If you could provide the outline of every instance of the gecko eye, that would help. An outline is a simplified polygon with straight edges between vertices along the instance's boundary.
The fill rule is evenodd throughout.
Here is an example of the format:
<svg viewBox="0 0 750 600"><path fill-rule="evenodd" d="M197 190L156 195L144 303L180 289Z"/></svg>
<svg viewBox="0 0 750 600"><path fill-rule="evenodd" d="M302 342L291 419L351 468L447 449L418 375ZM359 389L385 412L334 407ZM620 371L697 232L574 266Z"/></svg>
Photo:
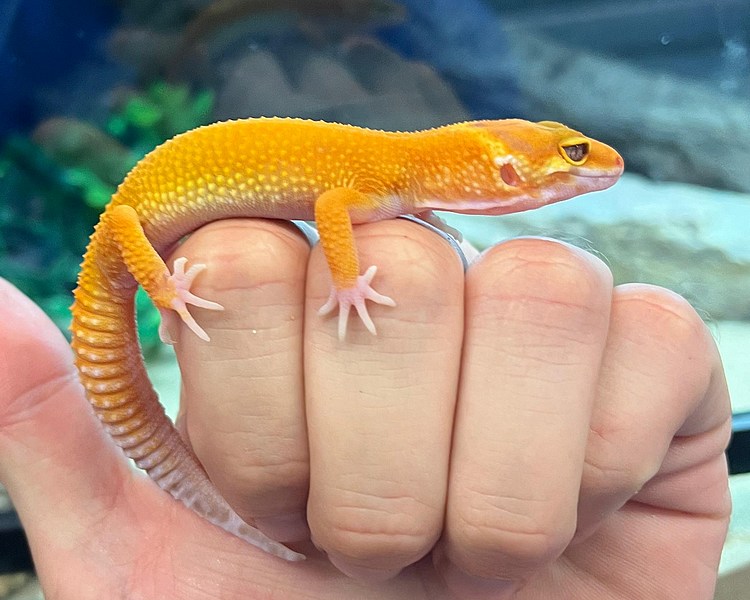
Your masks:
<svg viewBox="0 0 750 600"><path fill-rule="evenodd" d="M560 153L566 161L574 165L582 165L587 159L589 152L589 142L577 142L570 144L561 144L559 147Z"/></svg>

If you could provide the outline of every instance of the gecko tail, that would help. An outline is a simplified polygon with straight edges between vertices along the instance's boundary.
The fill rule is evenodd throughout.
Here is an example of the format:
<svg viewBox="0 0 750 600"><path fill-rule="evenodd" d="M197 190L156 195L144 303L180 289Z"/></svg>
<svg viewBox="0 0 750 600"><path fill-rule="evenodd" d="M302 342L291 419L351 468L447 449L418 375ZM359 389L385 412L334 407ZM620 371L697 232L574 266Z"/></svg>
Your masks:
<svg viewBox="0 0 750 600"><path fill-rule="evenodd" d="M194 457L190 453L180 466L163 475L149 471L149 475L164 489L190 509L214 525L264 551L288 561L298 561L305 560L305 555L296 552L269 537L243 520L231 507L218 492Z"/></svg>
<svg viewBox="0 0 750 600"><path fill-rule="evenodd" d="M160 441L159 449L147 456L137 458L136 463L139 467L144 468L152 479L162 488L194 512L212 524L262 550L288 561L300 561L306 559L305 555L296 552L269 537L245 521L237 514L220 494L166 416L162 412L166 427L161 431L166 434Z"/></svg>
<svg viewBox="0 0 750 600"><path fill-rule="evenodd" d="M137 338L134 310L135 280L123 267L113 267L109 257L113 251L106 227L98 227L86 252L72 309L71 344L82 384L94 412L115 443L162 488L206 520L254 546L289 561L303 560L304 556L273 540L241 519L216 489L198 460L166 414L148 378ZM189 284L202 267L197 265L185 271L185 259L178 259L174 265L178 276L174 286L182 291L177 295L184 303L176 308L184 309L187 303L218 310L218 305L189 294ZM138 219L132 210L120 210L125 217Z"/></svg>

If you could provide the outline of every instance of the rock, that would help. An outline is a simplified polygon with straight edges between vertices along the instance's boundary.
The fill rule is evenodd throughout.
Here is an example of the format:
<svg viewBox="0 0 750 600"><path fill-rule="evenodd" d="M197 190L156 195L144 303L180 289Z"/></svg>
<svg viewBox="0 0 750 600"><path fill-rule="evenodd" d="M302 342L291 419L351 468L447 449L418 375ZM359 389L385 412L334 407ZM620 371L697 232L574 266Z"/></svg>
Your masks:
<svg viewBox="0 0 750 600"><path fill-rule="evenodd" d="M532 119L556 119L583 130L587 134L612 144L623 154L628 168L658 180L679 181L750 193L750 102L745 98L729 96L706 84L669 74L650 71L579 50L570 50L549 38L536 35L529 30L515 29L508 32L521 74L518 81L525 106L524 113Z"/></svg>
<svg viewBox="0 0 750 600"><path fill-rule="evenodd" d="M119 63L134 69L142 80L149 81L156 79L168 70L169 61L175 48L180 43L180 37L178 33L158 31L149 27L121 26L111 33L106 43L108 56Z"/></svg>
<svg viewBox="0 0 750 600"><path fill-rule="evenodd" d="M105 183L115 186L119 184L136 161L136 156L126 147L118 141L88 122L66 117L49 118L37 126L31 138L62 166L89 170Z"/></svg>
<svg viewBox="0 0 750 600"><path fill-rule="evenodd" d="M718 343L730 393L733 412L737 413L750 412L750 369L748 369L748 340L750 340L750 321L712 321L710 324ZM744 562L748 561L750 547L746 547L742 554ZM750 502L748 508L748 517L750 517ZM750 527L750 518L746 523ZM750 537L745 541L750 542Z"/></svg>
<svg viewBox="0 0 750 600"><path fill-rule="evenodd" d="M20 590L28 583L32 576L30 574L21 572L23 573L16 573L0 575L0 599L4 599L12 597L15 598L15 594Z"/></svg>
<svg viewBox="0 0 750 600"><path fill-rule="evenodd" d="M222 81L215 86L218 91L214 118L223 119L250 116L295 116L341 122L386 129L421 129L468 118L468 114L447 85L428 66L403 59L371 38L360 37L338 47L317 48L303 43L275 54L267 49L251 49L241 58L223 67Z"/></svg>
<svg viewBox="0 0 750 600"><path fill-rule="evenodd" d="M617 283L646 282L667 287L683 295L709 320L727 319L736 320L750 319L750 245L747 241L747 224L743 228L739 223L750 224L750 195L719 191L683 184L652 182L642 177L627 174L611 189L528 212L495 217L481 217L443 214L448 223L462 231L467 238L482 248L511 237L527 235L542 235L564 240L590 251L605 260L612 270Z"/></svg>
<svg viewBox="0 0 750 600"><path fill-rule="evenodd" d="M300 37L323 44L341 40L345 37L401 22L405 17L405 11L400 4L391 0L309 0L302 2L283 0L264 1L250 0L176 0L165 3L151 0L125 0L122 8L125 24L111 34L107 44L110 56L136 69L141 79L149 81L159 76L194 82L200 81L201 69L196 73L196 60L202 68L208 63L216 64L222 57L251 46L283 46L290 40Z"/></svg>
<svg viewBox="0 0 750 600"><path fill-rule="evenodd" d="M381 39L411 60L428 63L446 81L452 86L461 101L471 112L472 118L493 119L520 116L518 80L522 76L502 25L502 19L482 0L402 0L409 17L402 25L384 30L380 34Z"/></svg>
<svg viewBox="0 0 750 600"><path fill-rule="evenodd" d="M28 580L23 586L8 597L8 600L44 600L44 594L38 579L37 577L26 573Z"/></svg>
<svg viewBox="0 0 750 600"><path fill-rule="evenodd" d="M8 494L4 487L0 483L0 513L12 511L12 505Z"/></svg>
<svg viewBox="0 0 750 600"><path fill-rule="evenodd" d="M259 3L252 0L224 0L208 7L189 6L182 0L172 9L173 25L169 28L150 25L148 14L161 14L159 4L149 0L131 0L126 10L136 24L121 27L109 37L109 51L112 56L136 69L140 78L146 80L159 76L184 82L196 89L209 89L217 92L213 120L262 116L293 116L328 120L386 129L421 129L469 118L469 114L450 88L433 69L423 63L406 60L369 35L368 30L399 21L405 14L400 5L390 0L317 0L303 4L284 2Z"/></svg>
<svg viewBox="0 0 750 600"><path fill-rule="evenodd" d="M340 30L367 29L399 22L405 18L405 12L400 3L393 0L307 0L303 2L292 0L173 0L165 3L161 0L122 0L121 4L124 20L132 23L145 24L152 28L163 30L187 29L193 38L200 39L232 24L243 21L258 22L270 16L288 21L295 27L299 27L301 21L315 22L322 27Z"/></svg>
<svg viewBox="0 0 750 600"><path fill-rule="evenodd" d="M244 110L248 116L269 116L277 114L289 114L304 108L304 100L299 98L289 82L282 66L271 52L260 50L255 52L250 52L244 57L238 60L230 67L224 67L226 85L218 90L214 116L218 119L226 119L239 114ZM317 108L311 103L311 109Z"/></svg>

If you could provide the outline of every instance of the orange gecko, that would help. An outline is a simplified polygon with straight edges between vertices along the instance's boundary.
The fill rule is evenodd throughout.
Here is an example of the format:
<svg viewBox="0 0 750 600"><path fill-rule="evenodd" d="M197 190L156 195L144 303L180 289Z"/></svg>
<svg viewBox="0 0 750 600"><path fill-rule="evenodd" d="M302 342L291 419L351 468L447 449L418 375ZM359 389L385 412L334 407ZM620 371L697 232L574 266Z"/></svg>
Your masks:
<svg viewBox="0 0 750 600"><path fill-rule="evenodd" d="M186 270L186 259L178 258L171 273L160 255L205 222L236 216L315 220L331 274L332 291L320 314L339 310L338 333L344 339L350 307L354 307L367 329L376 332L364 301L394 306L394 301L373 289L374 265L361 274L351 225L413 214L439 225L432 209L475 214L501 214L531 209L611 186L623 172L623 161L615 150L558 123L511 120L465 122L417 132L384 132L337 124L291 119L263 118L217 123L184 133L156 148L130 171L102 215L85 254L72 309L72 343L80 376L94 410L115 442L160 486L210 522L264 550L291 561L304 558L243 521L223 499L165 414L145 371L134 326L134 295L140 283L166 320L178 317L204 341L209 338L188 311L188 306L220 311L220 305L190 293L191 283L204 266L196 263Z"/></svg>

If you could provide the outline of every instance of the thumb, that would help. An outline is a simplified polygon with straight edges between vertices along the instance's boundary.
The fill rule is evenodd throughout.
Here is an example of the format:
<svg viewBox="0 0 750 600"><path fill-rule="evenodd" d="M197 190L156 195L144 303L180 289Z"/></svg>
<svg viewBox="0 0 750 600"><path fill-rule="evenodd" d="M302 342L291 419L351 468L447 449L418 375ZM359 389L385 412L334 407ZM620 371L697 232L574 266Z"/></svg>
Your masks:
<svg viewBox="0 0 750 600"><path fill-rule="evenodd" d="M105 513L128 476L128 467L105 437L85 398L72 361L72 354L64 338L55 326L35 304L5 280L0 279L0 445L0 479L5 485L24 524L31 546L50 543L66 547L79 541Z"/></svg>

